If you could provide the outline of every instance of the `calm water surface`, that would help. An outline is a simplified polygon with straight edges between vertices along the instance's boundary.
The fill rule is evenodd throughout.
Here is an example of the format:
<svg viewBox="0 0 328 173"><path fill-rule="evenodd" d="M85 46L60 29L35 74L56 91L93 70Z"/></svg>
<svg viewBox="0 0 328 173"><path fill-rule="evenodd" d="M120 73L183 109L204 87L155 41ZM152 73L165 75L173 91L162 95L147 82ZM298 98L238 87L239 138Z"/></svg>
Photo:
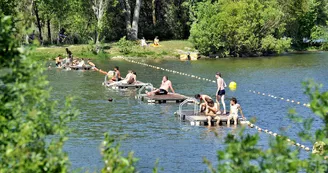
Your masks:
<svg viewBox="0 0 328 173"><path fill-rule="evenodd" d="M165 169L161 172L204 172L207 168L203 161L203 156L216 163L216 151L223 148L223 138L229 132L234 132L239 128L191 126L187 123L180 122L173 114L178 109L178 105L174 104L149 105L134 99L136 92L132 90L126 91L115 91L107 89L101 85L104 79L103 75L97 72L66 71L51 69L46 72L53 90L52 94L53 98L63 102L66 95L73 95L77 98L74 104L82 113L69 125L74 129L64 148L68 154L72 163L72 169L83 168L83 170L98 171L103 165L99 149L104 133L109 132L121 141L123 151L133 151L138 159L137 170L141 172L151 172L157 159L159 159L159 167ZM292 123L287 116L288 109L294 107L301 117L314 116L308 108L291 103L249 93L248 90L254 90L296 100L302 102L308 102L308 97L303 94L301 82L310 78L324 84L323 90L328 90L328 53L315 53L262 58L231 59L213 60L203 60L192 62L183 62L171 60L139 60L146 63L203 77L215 79L215 72L220 71L227 83L234 80L239 85L236 92L227 91L227 97L237 97L247 118L256 117L258 126L277 132L281 129L287 129L283 133L297 140L297 133L299 129L299 125ZM152 83L158 88L163 75L168 75L176 92L190 96L200 92L215 97L216 86L214 83L206 82L126 62L122 60L100 60L95 62L101 69L106 70L112 69L115 65L119 66L123 75L130 69L136 70L139 80ZM270 137L262 132L259 146L266 147ZM314 127L319 127L321 123L317 118L314 122ZM246 129L246 133L256 133L255 129ZM107 98L113 98L114 102L108 102ZM218 133L220 137L215 137L214 131Z"/></svg>

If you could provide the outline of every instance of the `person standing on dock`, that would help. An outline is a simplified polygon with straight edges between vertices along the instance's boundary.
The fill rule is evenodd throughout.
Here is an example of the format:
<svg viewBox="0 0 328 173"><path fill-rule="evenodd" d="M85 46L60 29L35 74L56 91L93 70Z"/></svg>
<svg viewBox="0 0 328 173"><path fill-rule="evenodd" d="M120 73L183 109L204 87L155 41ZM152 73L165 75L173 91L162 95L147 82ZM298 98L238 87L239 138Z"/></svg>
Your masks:
<svg viewBox="0 0 328 173"><path fill-rule="evenodd" d="M222 76L220 72L218 72L216 73L217 83L217 88L218 86L216 97L216 101L218 104L218 114L221 114L220 108L220 104L219 102L221 98L221 102L223 107L223 114L226 114L226 106L224 101L225 91L226 84L222 77L220 76Z"/></svg>
<svg viewBox="0 0 328 173"><path fill-rule="evenodd" d="M167 95L169 90L169 89L173 92L171 93L175 93L174 88L173 90L172 84L170 80L169 81L167 76L163 76L162 83L159 89L154 90L145 94L149 95L147 96L155 95L153 94L158 95Z"/></svg>
<svg viewBox="0 0 328 173"><path fill-rule="evenodd" d="M66 52L70 62L70 65L72 65L73 61L73 55L71 51L67 48L66 47Z"/></svg>

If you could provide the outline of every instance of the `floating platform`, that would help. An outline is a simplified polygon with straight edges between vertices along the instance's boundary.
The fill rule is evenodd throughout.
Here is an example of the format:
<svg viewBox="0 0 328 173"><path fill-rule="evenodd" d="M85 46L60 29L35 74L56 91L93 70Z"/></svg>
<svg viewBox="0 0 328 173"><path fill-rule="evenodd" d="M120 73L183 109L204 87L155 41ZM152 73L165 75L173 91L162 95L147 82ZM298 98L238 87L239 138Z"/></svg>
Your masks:
<svg viewBox="0 0 328 173"><path fill-rule="evenodd" d="M182 121L189 121L191 125L198 125L196 126L203 125L208 125L208 116L207 116L203 113L194 113L194 110L183 110L182 112L178 111L176 112ZM220 125L227 124L229 113L222 115L215 115L218 116L220 119ZM237 124L244 124L241 118L238 118L237 120ZM213 118L212 117L211 124L211 125L215 125L217 120ZM231 119L230 122L230 124L235 124L233 119Z"/></svg>
<svg viewBox="0 0 328 173"><path fill-rule="evenodd" d="M70 66L69 68L72 70L91 70L92 68L92 66L87 65L85 66L80 67L82 66Z"/></svg>
<svg viewBox="0 0 328 173"><path fill-rule="evenodd" d="M157 104L166 103L180 103L187 99L189 97L176 93L169 93L166 95L155 95L149 96L145 94L140 94L136 97L143 101L147 101L149 103L159 103Z"/></svg>
<svg viewBox="0 0 328 173"><path fill-rule="evenodd" d="M146 85L147 84L140 81L138 81L132 84L127 84L119 82L116 82L114 81L109 84L105 84L105 86L113 89L139 89Z"/></svg>

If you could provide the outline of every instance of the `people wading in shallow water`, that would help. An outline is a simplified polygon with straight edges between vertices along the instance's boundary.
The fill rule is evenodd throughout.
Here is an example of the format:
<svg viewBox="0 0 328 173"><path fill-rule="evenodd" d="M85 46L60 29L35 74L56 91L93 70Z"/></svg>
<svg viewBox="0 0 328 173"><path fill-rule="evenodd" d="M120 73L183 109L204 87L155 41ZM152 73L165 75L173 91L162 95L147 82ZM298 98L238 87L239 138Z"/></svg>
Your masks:
<svg viewBox="0 0 328 173"><path fill-rule="evenodd" d="M217 88L218 86L216 97L216 101L218 105L218 114L221 114L220 108L220 104L219 102L221 98L221 102L223 107L223 114L226 114L226 106L224 100L225 94L225 90L226 84L222 77L221 78L221 73L219 72L216 73L217 83Z"/></svg>
<svg viewBox="0 0 328 173"><path fill-rule="evenodd" d="M172 84L170 80L169 81L167 76L163 76L162 83L159 89L156 89L152 91L147 93L148 96L155 95L153 94L158 95L164 95L168 94L169 89L174 93L175 93L174 88L173 90Z"/></svg>

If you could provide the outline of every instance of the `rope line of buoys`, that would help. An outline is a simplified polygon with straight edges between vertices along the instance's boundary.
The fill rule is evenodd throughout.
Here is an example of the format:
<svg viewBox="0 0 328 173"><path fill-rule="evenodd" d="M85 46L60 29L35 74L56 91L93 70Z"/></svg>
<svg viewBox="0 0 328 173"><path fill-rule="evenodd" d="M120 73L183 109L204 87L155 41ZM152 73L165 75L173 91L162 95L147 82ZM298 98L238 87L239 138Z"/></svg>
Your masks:
<svg viewBox="0 0 328 173"><path fill-rule="evenodd" d="M129 62L141 65L163 71L170 72L176 74L193 78L200 80L206 81L209 82L216 83L216 81L214 80L209 79L202 77L191 74L189 74L173 70L167 69L161 67L155 66L140 62L140 61L131 60L127 58L123 57L120 57L123 59ZM292 99L286 99L282 97L275 96L272 94L267 94L259 92L257 92L253 90L249 90L250 93L253 93L258 95L267 96L274 99L281 100L291 103L296 103L294 104L300 105L306 107L310 107L309 103L302 103L298 101L296 101ZM235 90L235 87L231 87L234 88Z"/></svg>
<svg viewBox="0 0 328 173"><path fill-rule="evenodd" d="M296 101L292 99L287 99L282 97L276 96L272 94L259 92L258 91L250 90L248 91L251 93L253 93L257 95L265 96L275 99L288 102L293 103L299 105L303 105L301 106L308 107L309 109L310 105L309 103L302 103L298 101Z"/></svg>
<svg viewBox="0 0 328 173"><path fill-rule="evenodd" d="M181 72L173 70L167 69L160 67L152 65L151 65L137 61L128 59L129 58L121 57L123 59L129 62L141 65L159 70L160 70L189 77L209 82L216 83L216 81L202 77L194 75ZM249 92L264 96L267 96L275 99L286 100L287 102L296 103L297 105L301 105L301 102L297 102L293 100L289 99L283 99L285 98L275 96L271 94L267 94L259 92L253 91L254 90L249 90ZM278 134L267 129L260 128L260 127L251 123L247 123L249 127L254 128L260 132L263 132L275 137L282 136ZM306 146L296 142L293 140L289 138L285 139L289 142L289 144L293 145L302 149L306 151L310 151L310 148ZM308 103L304 103L303 106L309 107L309 105ZM237 86L233 86L234 89ZM234 82L233 85L236 85Z"/></svg>
<svg viewBox="0 0 328 173"><path fill-rule="evenodd" d="M252 128L256 128L255 129L259 131L257 132L263 132L274 137L277 137L282 136L277 133L271 131L267 129L261 128L258 126L254 124L250 123L247 125ZM306 151L310 151L310 148L302 144L295 142L296 141L289 138L285 139L287 140L287 143L288 141L290 145L293 145L300 148L301 149L305 150Z"/></svg>

